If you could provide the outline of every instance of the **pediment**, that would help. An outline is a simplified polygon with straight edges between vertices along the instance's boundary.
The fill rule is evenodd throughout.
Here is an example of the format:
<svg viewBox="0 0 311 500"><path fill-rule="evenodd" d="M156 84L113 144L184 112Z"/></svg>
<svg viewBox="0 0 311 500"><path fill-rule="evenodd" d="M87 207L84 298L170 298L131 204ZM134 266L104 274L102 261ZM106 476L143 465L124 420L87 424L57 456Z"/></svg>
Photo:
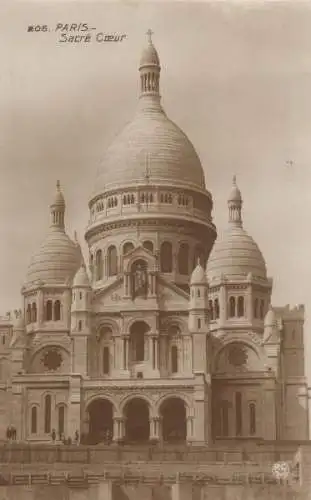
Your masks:
<svg viewBox="0 0 311 500"><path fill-rule="evenodd" d="M156 270L157 266L157 259L152 252L142 246L138 246L133 249L126 254L123 258L123 266L124 272L130 272L132 266L134 262L141 259L145 261L149 270Z"/></svg>
<svg viewBox="0 0 311 500"><path fill-rule="evenodd" d="M97 311L103 308L111 307L113 308L117 306L122 301L124 293L123 280L123 276L118 276L120 277L115 277L103 288L99 290L94 292L93 299L93 310Z"/></svg>

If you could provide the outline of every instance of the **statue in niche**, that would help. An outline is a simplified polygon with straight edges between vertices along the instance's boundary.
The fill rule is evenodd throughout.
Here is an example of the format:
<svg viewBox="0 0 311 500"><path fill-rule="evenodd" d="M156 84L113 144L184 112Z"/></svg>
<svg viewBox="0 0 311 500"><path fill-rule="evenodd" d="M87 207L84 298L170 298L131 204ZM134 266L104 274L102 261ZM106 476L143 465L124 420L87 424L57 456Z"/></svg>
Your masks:
<svg viewBox="0 0 311 500"><path fill-rule="evenodd" d="M134 264L131 275L131 279L132 299L135 299L136 297L140 297L147 298L148 282L148 278L147 271L145 263L141 261Z"/></svg>

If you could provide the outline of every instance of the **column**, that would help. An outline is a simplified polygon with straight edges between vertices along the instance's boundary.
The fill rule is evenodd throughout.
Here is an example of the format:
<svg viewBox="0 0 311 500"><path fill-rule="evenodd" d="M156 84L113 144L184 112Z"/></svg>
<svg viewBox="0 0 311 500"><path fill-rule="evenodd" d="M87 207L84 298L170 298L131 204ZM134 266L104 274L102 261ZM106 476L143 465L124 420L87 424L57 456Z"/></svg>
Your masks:
<svg viewBox="0 0 311 500"><path fill-rule="evenodd" d="M123 347L122 351L123 361L123 368L124 370L128 370L129 362L129 338L128 336L124 336L123 339Z"/></svg>
<svg viewBox="0 0 311 500"><path fill-rule="evenodd" d="M154 367L154 339L152 335L150 335L146 338L148 338L148 358L147 358L149 361L150 367L153 371Z"/></svg>
<svg viewBox="0 0 311 500"><path fill-rule="evenodd" d="M156 440L158 441L160 437L160 432L159 434L160 428L160 417L152 417L150 421L150 439L152 440Z"/></svg>
<svg viewBox="0 0 311 500"><path fill-rule="evenodd" d="M227 296L226 289L224 284L221 284L220 287L220 294L219 301L220 311L220 315L219 322L221 325L225 323L227 318L227 307L228 309L227 302Z"/></svg>
<svg viewBox="0 0 311 500"><path fill-rule="evenodd" d="M155 354L154 365L155 369L158 370L159 368L159 337L155 337L154 340L154 356Z"/></svg>
<svg viewBox="0 0 311 500"><path fill-rule="evenodd" d="M41 327L44 320L44 299L43 292L44 291L40 290L38 292L38 301L37 305L38 309L37 314L37 320L39 328Z"/></svg>
<svg viewBox="0 0 311 500"><path fill-rule="evenodd" d="M192 416L188 416L187 419L187 441L192 441L193 437L193 418Z"/></svg>

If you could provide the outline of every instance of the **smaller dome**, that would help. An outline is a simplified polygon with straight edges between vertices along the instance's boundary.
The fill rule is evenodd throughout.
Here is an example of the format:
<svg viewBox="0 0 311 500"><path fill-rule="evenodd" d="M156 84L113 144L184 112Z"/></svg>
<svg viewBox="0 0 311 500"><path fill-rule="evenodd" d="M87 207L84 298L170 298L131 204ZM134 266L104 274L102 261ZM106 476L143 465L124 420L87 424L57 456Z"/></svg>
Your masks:
<svg viewBox="0 0 311 500"><path fill-rule="evenodd" d="M277 320L276 315L274 311L271 306L270 307L264 319L264 327L276 327L277 325Z"/></svg>
<svg viewBox="0 0 311 500"><path fill-rule="evenodd" d="M58 179L56 186L56 191L53 202L52 202L51 206L56 207L64 207L65 209L65 202L63 194L60 188L60 182Z"/></svg>
<svg viewBox="0 0 311 500"><path fill-rule="evenodd" d="M229 204L231 202L242 202L242 197L241 192L237 185L236 184L236 176L234 176L233 179L233 183L232 187L228 200Z"/></svg>
<svg viewBox="0 0 311 500"><path fill-rule="evenodd" d="M199 262L196 267L192 273L190 283L190 285L201 284L207 284L207 281L205 271L201 264Z"/></svg>
<svg viewBox="0 0 311 500"><path fill-rule="evenodd" d="M148 38L148 44L143 50L140 61L140 67L145 66L153 65L154 66L160 66L160 60L157 51L154 46L152 42L151 36L153 34L151 30L148 30L147 34Z"/></svg>
<svg viewBox="0 0 311 500"><path fill-rule="evenodd" d="M75 275L72 286L73 288L78 287L89 287L90 285L89 277L88 276L85 265L83 264L79 269Z"/></svg>

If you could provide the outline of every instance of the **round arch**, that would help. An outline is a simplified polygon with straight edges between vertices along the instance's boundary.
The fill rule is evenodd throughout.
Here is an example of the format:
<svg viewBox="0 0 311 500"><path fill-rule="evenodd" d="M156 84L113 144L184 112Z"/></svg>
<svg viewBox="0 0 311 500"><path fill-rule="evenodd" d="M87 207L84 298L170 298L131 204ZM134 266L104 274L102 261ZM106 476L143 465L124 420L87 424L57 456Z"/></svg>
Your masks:
<svg viewBox="0 0 311 500"><path fill-rule="evenodd" d="M159 413L162 420L162 438L164 442L171 443L184 443L187 439L187 406L183 398L176 396L168 397L163 400L159 408Z"/></svg>
<svg viewBox="0 0 311 500"><path fill-rule="evenodd" d="M228 372L230 366L239 371L262 371L266 362L263 354L254 343L240 338L232 338L224 343L215 353L213 363L213 371L216 372L223 371Z"/></svg>
<svg viewBox="0 0 311 500"><path fill-rule="evenodd" d="M103 397L94 397L88 404L86 408L86 412L88 415L88 435L87 439L90 444L97 444L101 442L110 442L113 438L113 420L115 412L115 408L114 405L110 399Z"/></svg>
<svg viewBox="0 0 311 500"><path fill-rule="evenodd" d="M134 397L128 400L123 409L123 414L125 418L125 439L127 443L145 443L149 441L150 437L150 406L145 398L139 397Z"/></svg>

